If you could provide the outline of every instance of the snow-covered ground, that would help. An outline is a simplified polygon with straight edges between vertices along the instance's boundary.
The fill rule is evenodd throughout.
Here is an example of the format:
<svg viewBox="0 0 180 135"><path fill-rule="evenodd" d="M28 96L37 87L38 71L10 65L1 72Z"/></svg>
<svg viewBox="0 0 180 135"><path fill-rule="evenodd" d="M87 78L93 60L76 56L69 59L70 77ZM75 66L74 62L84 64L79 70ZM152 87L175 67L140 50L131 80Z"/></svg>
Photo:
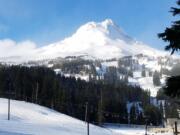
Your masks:
<svg viewBox="0 0 180 135"><path fill-rule="evenodd" d="M107 126L105 127L114 133L114 134L119 135L145 135L145 128L139 127L133 127L135 128L131 127L127 127L123 126L122 127L116 126ZM169 132L165 133L159 133L147 132L148 135L173 135L173 134Z"/></svg>
<svg viewBox="0 0 180 135"><path fill-rule="evenodd" d="M11 100L11 119L9 122L7 119L7 110L8 100L3 98L0 98L0 135L83 135L87 134L87 126L84 122L68 116L47 108L35 104L29 103L23 101L19 101ZM145 133L145 128L142 126L138 127L138 126L133 128L133 126L119 126L109 125L105 127L107 128L102 128L92 125L90 125L90 135L144 135ZM148 132L148 135L172 135L172 133L158 133Z"/></svg>
<svg viewBox="0 0 180 135"><path fill-rule="evenodd" d="M155 97L157 93L157 91L162 87L158 87L154 86L153 82L153 78L151 77L146 77L138 79L138 81L141 87L146 90L150 90L151 94L151 95Z"/></svg>
<svg viewBox="0 0 180 135"><path fill-rule="evenodd" d="M11 119L9 122L7 119L7 99L0 98L0 135L85 135L87 130L86 128L86 124L82 121L76 119L49 109L48 108L33 104L22 101L18 101L12 100L11 103ZM90 125L90 135L112 135L112 132L109 130L92 125Z"/></svg>
<svg viewBox="0 0 180 135"><path fill-rule="evenodd" d="M108 62L102 62L102 66L108 67L113 66L114 67L118 67L118 61L112 61Z"/></svg>
<svg viewBox="0 0 180 135"><path fill-rule="evenodd" d="M144 77L141 76L141 72L140 71L136 71L134 72L133 73L133 78L131 77L128 78L129 84L134 85L135 85L139 86L145 90L149 90L151 92L151 96L156 97L158 91L165 83L166 77L164 74L163 76L160 81L161 81L161 85L159 86L155 86L153 83L153 79L152 75L150 78L150 76Z"/></svg>

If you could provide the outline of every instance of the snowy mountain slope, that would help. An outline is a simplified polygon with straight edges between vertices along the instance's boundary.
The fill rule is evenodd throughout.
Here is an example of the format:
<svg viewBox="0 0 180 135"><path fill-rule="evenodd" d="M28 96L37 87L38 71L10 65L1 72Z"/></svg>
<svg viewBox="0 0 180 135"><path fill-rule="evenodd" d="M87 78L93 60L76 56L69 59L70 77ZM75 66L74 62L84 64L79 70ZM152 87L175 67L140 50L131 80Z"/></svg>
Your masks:
<svg viewBox="0 0 180 135"><path fill-rule="evenodd" d="M143 89L148 90L150 91L152 96L155 97L158 91L161 87L162 86L154 86L153 82L153 78L151 77L141 77L143 78L139 78L138 81L139 84Z"/></svg>
<svg viewBox="0 0 180 135"><path fill-rule="evenodd" d="M104 59L117 58L124 56L135 55L141 53L152 56L159 56L163 55L163 57L166 53L165 52L154 49L130 37L126 34L110 19L106 19L105 21L97 23L98 22L90 22L80 27L72 36L67 38L63 40L38 49L39 57L42 58L54 58L59 56L63 57L68 56L76 56L84 54L88 54L89 55L100 59Z"/></svg>
<svg viewBox="0 0 180 135"><path fill-rule="evenodd" d="M9 61L18 62L18 63L27 61L32 60L40 60L58 58L56 57L76 56L85 55L93 57L97 59L104 59L117 58L125 56L134 55L141 53L150 56L163 56L168 54L162 51L152 48L147 45L132 38L126 34L110 19L107 19L101 22L89 22L81 26L72 36L68 37L63 40L38 48L33 42L29 41L24 42L20 43L16 43L11 40L0 40L0 61Z"/></svg>
<svg viewBox="0 0 180 135"><path fill-rule="evenodd" d="M157 92L165 83L166 77L168 77L171 70L176 64L180 63L180 59L176 59L170 56L160 57L149 56L141 54L137 54L139 55L132 56L128 56L117 59L99 60L93 59L89 59L88 61L87 56L85 59L77 57L71 57L59 60L49 61L51 62L45 64L45 66L49 67L55 70L56 73L59 73L64 75L68 77L71 76L82 79L87 81L94 80L107 80L107 74L109 74L109 77L114 75L117 74L117 80L119 79L123 79L124 77L128 77L128 82L130 85L134 85L139 86L145 90L146 90L150 91L152 96L155 97L157 93ZM161 84L157 86L154 84L153 80L153 76L155 72L158 72L160 76L160 80ZM144 75L142 75L143 73L144 71Z"/></svg>
<svg viewBox="0 0 180 135"><path fill-rule="evenodd" d="M9 122L7 119L7 99L4 99L0 98L0 128L0 135L82 135L86 134L87 128L86 130L86 125L84 122L68 116L57 112L47 108L37 105L21 101L17 101L13 100L11 102L11 119ZM95 135L111 135L113 134L109 131L105 129L92 125L90 125L90 134Z"/></svg>

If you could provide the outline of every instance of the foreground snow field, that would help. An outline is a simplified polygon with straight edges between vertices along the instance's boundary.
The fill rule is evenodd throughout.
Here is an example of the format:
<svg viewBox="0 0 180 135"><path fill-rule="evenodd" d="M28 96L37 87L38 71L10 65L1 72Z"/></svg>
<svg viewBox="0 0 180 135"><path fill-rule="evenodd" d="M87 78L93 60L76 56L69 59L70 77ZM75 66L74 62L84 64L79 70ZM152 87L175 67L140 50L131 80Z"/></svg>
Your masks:
<svg viewBox="0 0 180 135"><path fill-rule="evenodd" d="M7 111L8 100L3 98L0 98L0 135L86 135L87 133L87 126L84 122L71 117L64 114L62 114L53 110L35 104L29 103L23 101L19 101L11 100L11 119L9 122L7 119ZM137 127L135 128L123 126L123 127L116 126L112 126L110 125L105 128L101 128L93 125L90 125L90 135L144 135L145 133L145 129L143 128ZM148 133L148 135L173 135L170 133L157 134L153 133Z"/></svg>
<svg viewBox="0 0 180 135"><path fill-rule="evenodd" d="M84 122L68 116L44 107L30 103L25 102L23 101L19 101L11 100L11 119L9 122L7 119L7 103L8 103L7 99L0 98L0 135L85 135L87 130L86 127L87 127L85 123ZM112 131L92 125L90 125L90 135L113 135Z"/></svg>
<svg viewBox="0 0 180 135"><path fill-rule="evenodd" d="M119 135L145 135L145 128L140 127L132 128L134 127L129 127L121 126L123 127L115 126L106 126L107 129L111 130L114 134ZM157 133L149 132L146 134L151 135L172 135L174 134L169 132L165 133Z"/></svg>

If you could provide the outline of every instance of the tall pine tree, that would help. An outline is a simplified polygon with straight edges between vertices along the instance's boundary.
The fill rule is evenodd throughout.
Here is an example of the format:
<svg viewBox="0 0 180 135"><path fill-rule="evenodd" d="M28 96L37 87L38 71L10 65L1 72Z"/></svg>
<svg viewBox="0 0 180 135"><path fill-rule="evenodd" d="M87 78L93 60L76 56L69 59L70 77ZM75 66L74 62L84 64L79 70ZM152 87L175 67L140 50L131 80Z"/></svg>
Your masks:
<svg viewBox="0 0 180 135"><path fill-rule="evenodd" d="M165 48L165 50L170 50L172 55L173 54L175 53L173 52L180 51L180 20L176 20L178 21L173 22L172 26L168 28L167 27L163 33L158 34L159 38L160 38L166 42L168 42L168 44ZM168 79L167 80L165 88L165 93L168 95L173 97L180 98L180 86L178 82L180 82L180 76L175 76L177 77L172 77ZM171 13L172 11L173 16L176 16L180 15L180 7L179 9L180 4L180 0L177 1L178 8L174 7L171 8Z"/></svg>

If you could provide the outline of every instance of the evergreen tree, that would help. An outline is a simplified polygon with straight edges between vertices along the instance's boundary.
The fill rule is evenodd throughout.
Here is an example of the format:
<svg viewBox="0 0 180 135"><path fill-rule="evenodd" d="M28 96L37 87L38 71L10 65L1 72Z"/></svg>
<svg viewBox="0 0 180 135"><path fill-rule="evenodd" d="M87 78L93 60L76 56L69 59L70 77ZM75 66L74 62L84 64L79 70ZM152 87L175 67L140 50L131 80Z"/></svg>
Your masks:
<svg viewBox="0 0 180 135"><path fill-rule="evenodd" d="M169 118L179 118L178 110L177 112L178 106L175 104L172 103L168 104L170 105L166 104L166 111L165 109L166 113L166 117Z"/></svg>
<svg viewBox="0 0 180 135"><path fill-rule="evenodd" d="M170 75L173 76L180 76L180 63L179 63L175 65L174 65L170 72Z"/></svg>
<svg viewBox="0 0 180 135"><path fill-rule="evenodd" d="M140 125L145 123L145 120L143 116L143 112L140 112L138 115L137 119L137 123L140 124Z"/></svg>
<svg viewBox="0 0 180 135"><path fill-rule="evenodd" d="M152 71L149 71L149 75L151 78L153 74Z"/></svg>
<svg viewBox="0 0 180 135"><path fill-rule="evenodd" d="M132 124L136 124L136 116L137 118L136 113L136 106L134 105L133 104L130 110L130 123Z"/></svg>
<svg viewBox="0 0 180 135"><path fill-rule="evenodd" d="M153 75L153 83L155 86L159 86L161 84L160 80L160 76L159 72L155 71Z"/></svg>
<svg viewBox="0 0 180 135"><path fill-rule="evenodd" d="M180 85L179 84L180 80L180 76L174 76L176 77L171 77L167 78L166 82L166 86L164 88L163 86L165 93L166 94L171 97L173 97L180 98Z"/></svg>
<svg viewBox="0 0 180 135"><path fill-rule="evenodd" d="M146 71L144 70L142 70L141 75L142 77L146 77Z"/></svg>
<svg viewBox="0 0 180 135"><path fill-rule="evenodd" d="M164 40L164 41L170 43L164 48L167 50L171 50L171 54L172 54L176 51L179 51L180 49L180 39L179 41L180 37L180 20L173 22L173 24L170 28L166 28L166 30L162 33L158 34L158 36ZM174 16L179 15L180 15L180 8L178 8L173 7L171 8L171 12L172 12ZM178 6L180 6L180 0L178 0L177 3Z"/></svg>
<svg viewBox="0 0 180 135"><path fill-rule="evenodd" d="M180 49L180 20L176 20L178 21L173 22L172 26L168 28L166 28L164 32L159 34L158 33L159 38L161 38L166 42L168 42L168 45L164 48L167 50L171 50L171 54L174 54L175 51L179 51ZM180 82L180 77L178 76L174 77L172 77L167 79L165 89L165 93L170 96L173 97L180 98L180 85L178 85L178 82ZM171 11L174 17L175 16L180 15L180 8L173 7L172 6ZM178 0L177 3L178 6L180 6L180 0Z"/></svg>
<svg viewBox="0 0 180 135"><path fill-rule="evenodd" d="M160 125L162 122L162 118L160 110L156 107L152 105L146 105L145 110L144 108L144 113L147 118L149 126L150 125L152 124L153 125Z"/></svg>

